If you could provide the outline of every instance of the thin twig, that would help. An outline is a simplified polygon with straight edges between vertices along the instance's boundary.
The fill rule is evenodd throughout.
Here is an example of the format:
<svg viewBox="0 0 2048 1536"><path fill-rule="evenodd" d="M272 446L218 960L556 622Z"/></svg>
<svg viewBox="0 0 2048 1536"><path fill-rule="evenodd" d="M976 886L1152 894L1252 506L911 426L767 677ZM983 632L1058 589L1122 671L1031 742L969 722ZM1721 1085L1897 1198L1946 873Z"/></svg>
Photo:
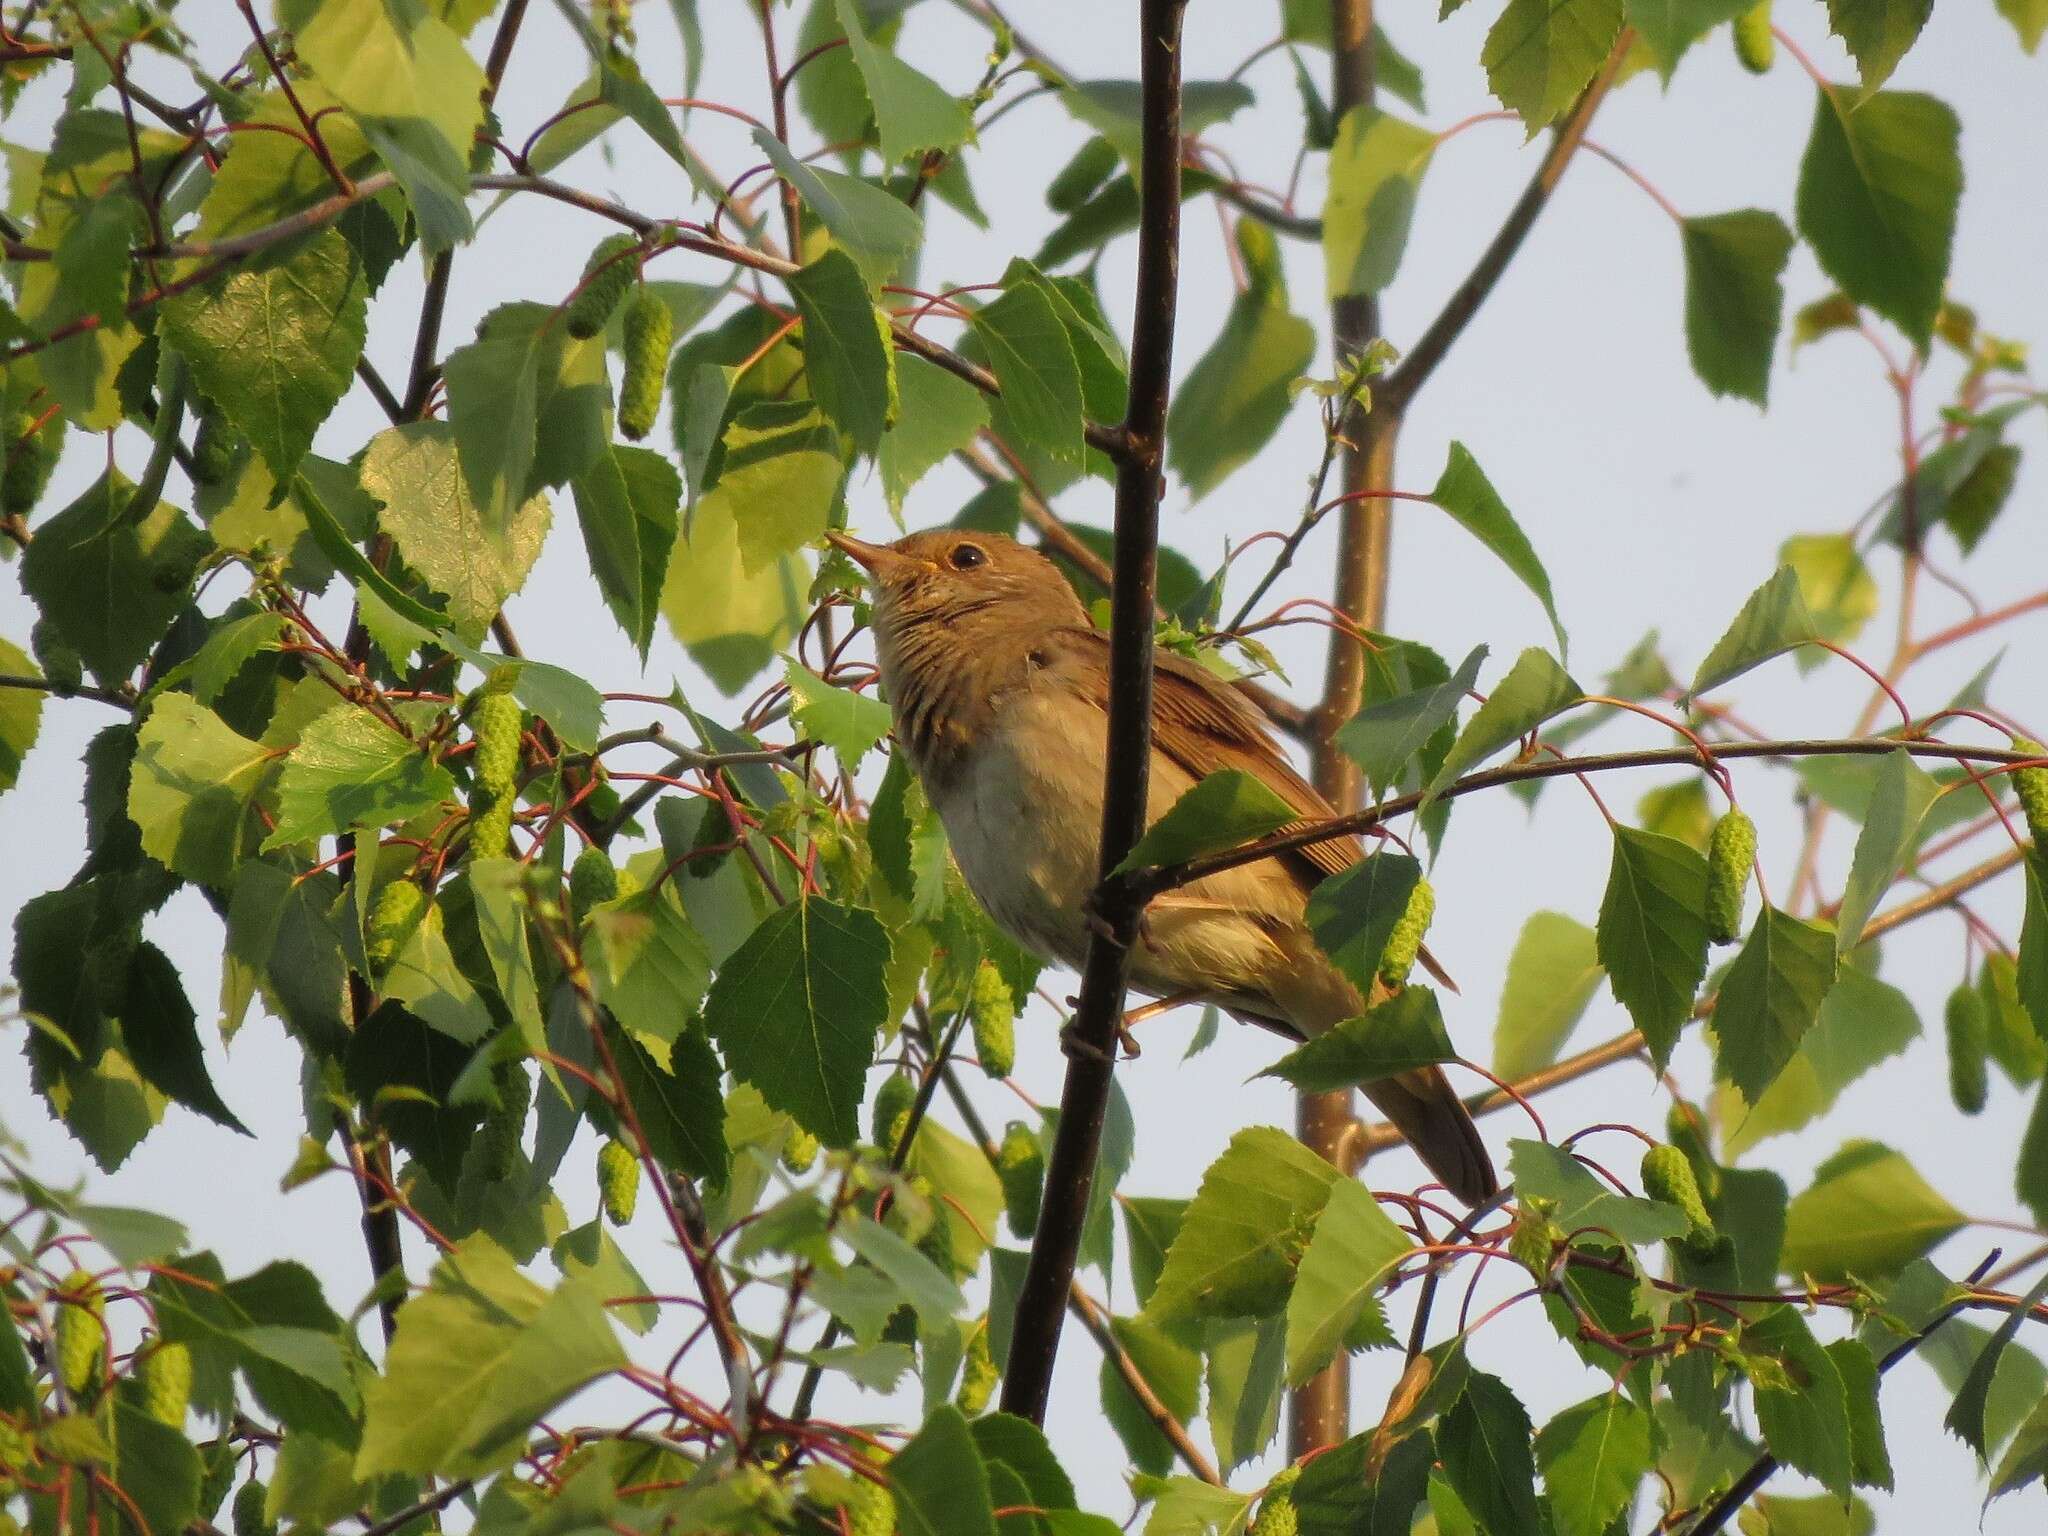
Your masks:
<svg viewBox="0 0 2048 1536"><path fill-rule="evenodd" d="M1104 879L1094 903L1100 927L1091 939L1070 1037L1073 1043L1037 1231L1018 1303L1002 1398L1003 1409L1042 1425L1082 1228L1085 1224L1115 1059L1116 1037L1141 902L1110 875L1143 831L1151 750L1152 654L1160 480L1177 297L1180 196L1180 33L1186 0L1144 0L1141 6L1142 186L1128 410L1119 432L1106 767L1099 867Z"/></svg>

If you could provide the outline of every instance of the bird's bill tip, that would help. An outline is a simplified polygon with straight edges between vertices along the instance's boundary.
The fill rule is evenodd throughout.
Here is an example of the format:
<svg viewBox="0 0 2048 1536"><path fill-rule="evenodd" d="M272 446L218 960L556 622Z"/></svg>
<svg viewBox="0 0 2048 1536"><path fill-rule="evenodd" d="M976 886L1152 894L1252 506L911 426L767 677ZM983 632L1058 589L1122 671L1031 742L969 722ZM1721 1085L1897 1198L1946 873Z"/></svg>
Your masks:
<svg viewBox="0 0 2048 1536"><path fill-rule="evenodd" d="M869 543L837 530L829 530L824 534L825 539L870 573L874 573L896 553L884 546Z"/></svg>

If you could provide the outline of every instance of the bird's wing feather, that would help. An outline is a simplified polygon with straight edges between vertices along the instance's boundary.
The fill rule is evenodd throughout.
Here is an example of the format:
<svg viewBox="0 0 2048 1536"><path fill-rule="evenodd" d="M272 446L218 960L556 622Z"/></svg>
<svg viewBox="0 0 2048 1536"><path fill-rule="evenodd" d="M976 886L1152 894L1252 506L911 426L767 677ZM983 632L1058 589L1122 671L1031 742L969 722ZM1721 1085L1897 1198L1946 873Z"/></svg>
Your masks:
<svg viewBox="0 0 2048 1536"><path fill-rule="evenodd" d="M1194 661L1169 651L1155 652L1154 709L1154 746L1196 779L1223 769L1238 769L1256 775L1308 821L1327 819L1337 814L1327 801L1289 764L1248 702ZM1359 838L1345 837L1321 841L1281 856L1281 861L1308 887L1353 865L1363 854ZM1064 680L1106 711L1108 682L1107 656L1103 653L1084 666L1057 669ZM1074 628L1060 632L1080 650L1108 651L1108 636L1099 630Z"/></svg>

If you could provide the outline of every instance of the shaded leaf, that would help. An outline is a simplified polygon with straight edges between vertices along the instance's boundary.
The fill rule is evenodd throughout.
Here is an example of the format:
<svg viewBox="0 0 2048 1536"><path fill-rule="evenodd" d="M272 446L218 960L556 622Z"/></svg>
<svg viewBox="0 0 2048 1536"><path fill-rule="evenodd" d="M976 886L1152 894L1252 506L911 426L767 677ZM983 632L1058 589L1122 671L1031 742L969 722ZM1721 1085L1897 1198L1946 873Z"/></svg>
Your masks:
<svg viewBox="0 0 2048 1536"><path fill-rule="evenodd" d="M1805 605L1798 575L1790 566L1783 566L1749 597L1731 625L1705 658L1686 692L1694 697L1712 690L1765 661L1815 639L1820 633Z"/></svg>
<svg viewBox="0 0 2048 1536"><path fill-rule="evenodd" d="M1322 244L1328 297L1379 292L1392 281L1403 256L1421 184L1437 142L1434 133L1366 105L1347 111L1338 125L1330 160L1329 185L1323 216Z"/></svg>
<svg viewBox="0 0 2048 1536"><path fill-rule="evenodd" d="M1668 1061L1681 1029L1691 1015L1694 995L1705 972L1708 938L1704 914L1707 873L1706 862L1697 850L1674 839L1617 826L1610 873L1597 928L1596 952L1618 1000L1626 1007L1660 1067Z"/></svg>
<svg viewBox="0 0 2048 1536"><path fill-rule="evenodd" d="M1793 235L1776 214L1751 209L1684 219L1680 229L1686 272L1685 328L1689 355L1698 378L1716 395L1733 395L1766 404L1771 361L1783 305L1782 275L1793 244Z"/></svg>
<svg viewBox="0 0 2048 1536"><path fill-rule="evenodd" d="M1526 649L1462 729L1445 758L1429 782L1428 793L1435 795L1493 752L1537 730L1545 722L1583 700L1584 693L1547 651Z"/></svg>
<svg viewBox="0 0 2048 1536"><path fill-rule="evenodd" d="M1553 628L1561 657L1568 654L1568 640L1557 613L1550 580L1539 557L1474 458L1461 443L1452 442L1445 468L1428 498L1483 543L1541 602ZM1574 0L1559 0L1565 6Z"/></svg>
<svg viewBox="0 0 2048 1536"><path fill-rule="evenodd" d="M1526 920L1508 962L1494 1034L1493 1066L1496 1074L1511 1081L1552 1064L1596 991L1604 974L1593 929L1564 914L1539 910Z"/></svg>
<svg viewBox="0 0 2048 1536"><path fill-rule="evenodd" d="M1372 1195L1353 1181L1334 1183L1300 1262L1286 1309L1286 1374L1289 1384L1298 1386L1322 1368L1337 1353L1363 1316L1372 1316L1384 1333L1384 1318L1375 1291L1414 1247L1412 1240L1386 1215Z"/></svg>
<svg viewBox="0 0 2048 1536"><path fill-rule="evenodd" d="M1283 1078L1302 1092L1323 1092L1352 1087L1425 1066L1459 1059L1444 1027L1440 1006L1432 988L1409 984L1361 1014L1312 1039L1257 1075Z"/></svg>
<svg viewBox="0 0 2048 1536"><path fill-rule="evenodd" d="M1925 1254L1962 1226L1965 1218L1899 1153L1875 1141L1852 1140L1818 1167L1812 1184L1790 1202L1782 1262L1787 1273L1831 1280L1888 1273Z"/></svg>
<svg viewBox="0 0 2048 1536"><path fill-rule="evenodd" d="M1299 819L1299 812L1284 801L1258 777L1240 770L1227 769L1208 774L1183 794L1147 830L1118 867L1118 872L1178 863L1264 836Z"/></svg>
<svg viewBox="0 0 2048 1536"><path fill-rule="evenodd" d="M1831 927L1799 919L1765 904L1741 950L1724 977L1710 1023L1717 1042L1716 1073L1720 1079L1731 1083L1754 1105L1788 1063L1819 1016L1822 1003L1837 977L1838 955Z"/></svg>

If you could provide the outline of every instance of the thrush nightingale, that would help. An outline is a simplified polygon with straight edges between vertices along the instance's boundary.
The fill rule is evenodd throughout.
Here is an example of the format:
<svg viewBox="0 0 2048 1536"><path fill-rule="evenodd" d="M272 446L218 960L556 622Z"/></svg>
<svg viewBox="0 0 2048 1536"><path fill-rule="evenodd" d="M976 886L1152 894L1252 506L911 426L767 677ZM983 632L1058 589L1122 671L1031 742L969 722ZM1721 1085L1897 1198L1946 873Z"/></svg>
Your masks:
<svg viewBox="0 0 2048 1536"><path fill-rule="evenodd" d="M897 741L942 820L954 858L976 898L1003 929L1044 959L1079 967L1089 939L1088 902L1097 884L1109 688L1109 644L1053 562L1008 537L943 529L914 534L883 547L836 533L827 536L872 577L874 641ZM1333 839L1222 872L1160 896L1149 905L1131 959L1131 983L1144 993L1203 1000L1294 1039L1310 1039L1363 1012L1367 1001L1315 944L1304 915L1310 891L1363 856L1357 838ZM1247 704L1193 661L1160 651L1155 662L1147 821L1156 820L1205 775L1228 768L1252 773L1307 819L1334 816L1333 808L1290 767ZM1475 1204L1496 1192L1496 1176L1475 1125L1440 1069L1431 1066L1361 1086L1453 1195Z"/></svg>

